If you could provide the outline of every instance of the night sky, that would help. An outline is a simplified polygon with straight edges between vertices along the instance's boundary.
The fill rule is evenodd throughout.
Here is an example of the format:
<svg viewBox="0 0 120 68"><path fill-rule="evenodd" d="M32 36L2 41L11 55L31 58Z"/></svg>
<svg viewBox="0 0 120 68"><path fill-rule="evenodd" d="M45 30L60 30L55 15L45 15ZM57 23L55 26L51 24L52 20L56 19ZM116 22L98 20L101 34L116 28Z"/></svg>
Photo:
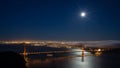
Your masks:
<svg viewBox="0 0 120 68"><path fill-rule="evenodd" d="M120 40L120 0L0 0L0 40L68 40L72 41L77 40L81 41L86 40ZM81 16L80 18L80 14L82 11L86 12L86 17L82 18Z"/></svg>

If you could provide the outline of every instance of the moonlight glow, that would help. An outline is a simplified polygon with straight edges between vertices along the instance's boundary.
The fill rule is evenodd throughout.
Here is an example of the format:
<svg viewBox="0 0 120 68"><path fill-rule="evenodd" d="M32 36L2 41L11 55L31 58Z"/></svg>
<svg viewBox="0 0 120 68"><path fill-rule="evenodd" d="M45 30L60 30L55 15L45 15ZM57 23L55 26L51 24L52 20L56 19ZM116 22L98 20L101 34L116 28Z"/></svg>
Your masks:
<svg viewBox="0 0 120 68"><path fill-rule="evenodd" d="M85 12L81 12L80 16L83 17L87 16L86 15L86 13Z"/></svg>

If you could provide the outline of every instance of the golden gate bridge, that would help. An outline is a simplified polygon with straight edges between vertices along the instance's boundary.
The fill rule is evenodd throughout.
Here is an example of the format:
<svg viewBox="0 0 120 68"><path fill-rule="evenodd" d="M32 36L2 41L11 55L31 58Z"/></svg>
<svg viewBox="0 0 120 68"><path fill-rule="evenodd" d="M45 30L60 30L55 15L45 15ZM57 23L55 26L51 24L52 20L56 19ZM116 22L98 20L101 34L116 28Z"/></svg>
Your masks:
<svg viewBox="0 0 120 68"><path fill-rule="evenodd" d="M53 54L60 53L64 53L77 52L81 52L81 56L86 56L90 55L89 56L93 54L90 54L85 55L85 47L83 45L81 49L79 48L80 49L75 51L71 50L67 50L57 51L52 51L42 52L38 51L34 52L27 52L27 46L24 45L24 49L23 53L19 53L25 56L33 54Z"/></svg>

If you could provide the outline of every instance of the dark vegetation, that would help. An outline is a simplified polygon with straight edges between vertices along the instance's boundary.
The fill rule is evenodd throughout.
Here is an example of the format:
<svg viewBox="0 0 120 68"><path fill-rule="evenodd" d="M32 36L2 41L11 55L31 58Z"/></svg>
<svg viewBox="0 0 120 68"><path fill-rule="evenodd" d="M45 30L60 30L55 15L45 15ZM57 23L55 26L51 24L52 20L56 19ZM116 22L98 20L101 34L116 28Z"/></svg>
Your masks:
<svg viewBox="0 0 120 68"><path fill-rule="evenodd" d="M0 52L0 68L26 68L26 63L23 57L17 53L16 53L12 51L6 51L4 52Z"/></svg>

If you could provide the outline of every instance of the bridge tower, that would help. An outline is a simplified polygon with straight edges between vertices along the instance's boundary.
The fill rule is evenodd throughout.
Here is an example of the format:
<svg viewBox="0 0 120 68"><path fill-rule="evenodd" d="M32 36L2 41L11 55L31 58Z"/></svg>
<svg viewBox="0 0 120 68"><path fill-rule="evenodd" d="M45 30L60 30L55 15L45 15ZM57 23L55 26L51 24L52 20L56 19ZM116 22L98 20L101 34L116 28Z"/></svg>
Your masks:
<svg viewBox="0 0 120 68"><path fill-rule="evenodd" d="M24 49L23 54L25 58L27 55L26 44L24 42Z"/></svg>
<svg viewBox="0 0 120 68"><path fill-rule="evenodd" d="M82 45L82 55L81 53L82 58L81 61L84 62L84 55L85 57L84 50L85 52L85 47L86 46Z"/></svg>
<svg viewBox="0 0 120 68"><path fill-rule="evenodd" d="M84 56L84 53L85 49L83 44L82 49L82 56Z"/></svg>
<svg viewBox="0 0 120 68"><path fill-rule="evenodd" d="M23 55L26 62L29 62L27 55L27 51L26 48L27 50L26 46L27 48L26 43L22 44L24 45L24 48Z"/></svg>

